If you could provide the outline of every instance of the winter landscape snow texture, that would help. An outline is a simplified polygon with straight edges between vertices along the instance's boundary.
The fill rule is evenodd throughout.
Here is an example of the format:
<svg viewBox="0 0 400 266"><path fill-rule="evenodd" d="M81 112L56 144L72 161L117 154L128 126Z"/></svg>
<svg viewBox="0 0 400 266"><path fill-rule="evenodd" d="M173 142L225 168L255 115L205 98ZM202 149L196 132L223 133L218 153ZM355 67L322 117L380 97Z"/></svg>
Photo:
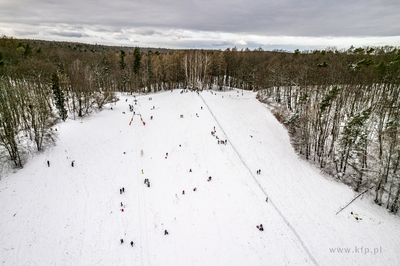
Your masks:
<svg viewBox="0 0 400 266"><path fill-rule="evenodd" d="M0 182L0 265L316 265L400 265L400 217L389 214L384 208L374 205L367 194L336 215L337 211L357 195L354 191L329 177L323 176L319 170L300 158L291 147L287 132L264 105L256 100L254 92L232 90L227 92L204 91L199 93L175 90L148 95L120 95L120 101L109 105L101 112L81 120L69 120L58 125L56 145L37 155L21 169L2 178ZM129 104L134 104L135 115L129 111ZM262 223L265 231L260 231L255 227ZM149 179L151 186L144 185L144 179ZM227 140L227 144L218 144L218 140ZM126 192L120 194L122 186ZM211 134L215 127L215 137Z"/></svg>

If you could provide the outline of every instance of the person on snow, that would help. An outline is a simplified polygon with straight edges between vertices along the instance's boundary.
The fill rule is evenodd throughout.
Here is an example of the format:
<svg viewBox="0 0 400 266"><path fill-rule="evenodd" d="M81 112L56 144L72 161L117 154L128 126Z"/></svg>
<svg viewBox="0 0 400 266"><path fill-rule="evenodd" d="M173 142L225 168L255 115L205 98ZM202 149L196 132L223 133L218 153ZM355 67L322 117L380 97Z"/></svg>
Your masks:
<svg viewBox="0 0 400 266"><path fill-rule="evenodd" d="M48 160L47 163L48 167L50 167L50 162Z"/></svg>
<svg viewBox="0 0 400 266"><path fill-rule="evenodd" d="M259 227L258 224L256 227L261 231L263 231L264 230L262 225L261 223Z"/></svg>
<svg viewBox="0 0 400 266"><path fill-rule="evenodd" d="M132 240L130 243L133 248L134 243Z"/></svg>
<svg viewBox="0 0 400 266"><path fill-rule="evenodd" d="M167 230L165 230L164 233L164 235L168 235L169 234Z"/></svg>
<svg viewBox="0 0 400 266"><path fill-rule="evenodd" d="M74 167L74 161L72 161L71 164L72 167Z"/></svg>
<svg viewBox="0 0 400 266"><path fill-rule="evenodd" d="M192 172L191 168L189 171L190 172Z"/></svg>
<svg viewBox="0 0 400 266"><path fill-rule="evenodd" d="M123 239L120 239L121 244L123 244Z"/></svg>
<svg viewBox="0 0 400 266"><path fill-rule="evenodd" d="M122 189L122 192L124 192L124 186Z"/></svg>
<svg viewBox="0 0 400 266"><path fill-rule="evenodd" d="M150 182L147 182L147 187L150 187Z"/></svg>
<svg viewBox="0 0 400 266"><path fill-rule="evenodd" d="M123 207L123 203L121 201L121 207Z"/></svg>
<svg viewBox="0 0 400 266"><path fill-rule="evenodd" d="M208 179L210 182L212 178L210 175Z"/></svg>
<svg viewBox="0 0 400 266"><path fill-rule="evenodd" d="M266 202L268 202L268 197L266 197Z"/></svg>
<svg viewBox="0 0 400 266"><path fill-rule="evenodd" d="M122 189L120 189L120 194L122 194Z"/></svg>
<svg viewBox="0 0 400 266"><path fill-rule="evenodd" d="M185 191L183 190L182 194L185 195Z"/></svg>
<svg viewBox="0 0 400 266"><path fill-rule="evenodd" d="M195 191L197 190L196 187L192 190Z"/></svg>

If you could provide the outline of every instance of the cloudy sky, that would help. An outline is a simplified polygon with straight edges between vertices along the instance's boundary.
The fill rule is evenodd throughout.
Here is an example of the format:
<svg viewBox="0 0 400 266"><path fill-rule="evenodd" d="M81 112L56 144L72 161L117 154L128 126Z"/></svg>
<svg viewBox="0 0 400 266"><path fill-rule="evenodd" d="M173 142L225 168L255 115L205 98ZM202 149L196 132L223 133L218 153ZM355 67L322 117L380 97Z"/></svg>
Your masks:
<svg viewBox="0 0 400 266"><path fill-rule="evenodd" d="M113 45L149 47L223 49L231 47L256 49L260 47L265 50L282 49L291 51L295 49L305 50L322 49L329 47L344 48L366 46L400 45L400 0L106 0L0 0L0 35L17 38L67 41Z"/></svg>

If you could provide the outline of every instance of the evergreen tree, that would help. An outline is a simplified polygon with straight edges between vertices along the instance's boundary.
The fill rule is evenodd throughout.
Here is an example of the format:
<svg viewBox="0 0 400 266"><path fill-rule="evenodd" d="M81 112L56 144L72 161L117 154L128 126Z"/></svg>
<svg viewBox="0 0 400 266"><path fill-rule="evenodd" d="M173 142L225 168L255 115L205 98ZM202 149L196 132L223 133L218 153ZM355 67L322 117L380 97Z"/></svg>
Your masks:
<svg viewBox="0 0 400 266"><path fill-rule="evenodd" d="M140 73L139 72L141 61L141 55L139 47L135 47L134 51L133 53L134 57L133 72L136 74Z"/></svg>
<svg viewBox="0 0 400 266"><path fill-rule="evenodd" d="M57 74L55 72L52 76L52 89L54 94L56 105L57 110L58 108L60 118L64 121L65 121L68 116L67 111L64 106L64 94L59 85L59 79Z"/></svg>
<svg viewBox="0 0 400 266"><path fill-rule="evenodd" d="M340 144L342 156L341 157L341 163L340 168L344 174L348 163L350 158L352 160L351 164L354 169L356 164L362 164L358 158L361 156L366 155L366 149L368 142L368 131L366 123L370 117L372 109L368 108L359 113L357 113L345 126L340 139Z"/></svg>
<svg viewBox="0 0 400 266"><path fill-rule="evenodd" d="M120 52L120 62L119 62L121 70L123 70L125 67L124 56L125 58L125 53L122 49Z"/></svg>

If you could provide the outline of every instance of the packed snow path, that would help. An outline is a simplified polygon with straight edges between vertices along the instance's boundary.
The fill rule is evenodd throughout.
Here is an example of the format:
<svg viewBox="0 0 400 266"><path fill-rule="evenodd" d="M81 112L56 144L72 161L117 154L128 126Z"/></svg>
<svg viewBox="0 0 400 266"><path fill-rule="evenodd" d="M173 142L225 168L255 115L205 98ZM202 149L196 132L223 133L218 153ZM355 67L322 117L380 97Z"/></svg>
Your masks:
<svg viewBox="0 0 400 266"><path fill-rule="evenodd" d="M400 256L398 252L400 230L398 217L389 214L382 208L373 205L367 196L357 200L349 208L337 215L336 211L356 194L345 186L319 174L318 170L298 158L291 147L287 133L265 106L257 101L253 92L221 92L183 93L177 91L137 96L138 102L134 107L136 114L141 113L145 127L137 114L130 125L132 114L129 110L129 104L133 104L133 96L120 96L121 100L89 118L74 121L70 120L57 126L58 138L57 145L46 152L36 156L20 170L3 178L0 182L0 265L314 265L299 239L303 242L319 265L400 265ZM298 239L265 196L264 191L268 192L269 198L299 235ZM220 140L228 140L227 145L221 145L211 133L214 128ZM147 187L143 181L148 178L152 186ZM351 211L363 219L356 221ZM263 223L263 233L255 227ZM262 170L260 175L256 175L257 168ZM123 186L126 193L118 193ZM206 181L212 175L211 182Z"/></svg>

